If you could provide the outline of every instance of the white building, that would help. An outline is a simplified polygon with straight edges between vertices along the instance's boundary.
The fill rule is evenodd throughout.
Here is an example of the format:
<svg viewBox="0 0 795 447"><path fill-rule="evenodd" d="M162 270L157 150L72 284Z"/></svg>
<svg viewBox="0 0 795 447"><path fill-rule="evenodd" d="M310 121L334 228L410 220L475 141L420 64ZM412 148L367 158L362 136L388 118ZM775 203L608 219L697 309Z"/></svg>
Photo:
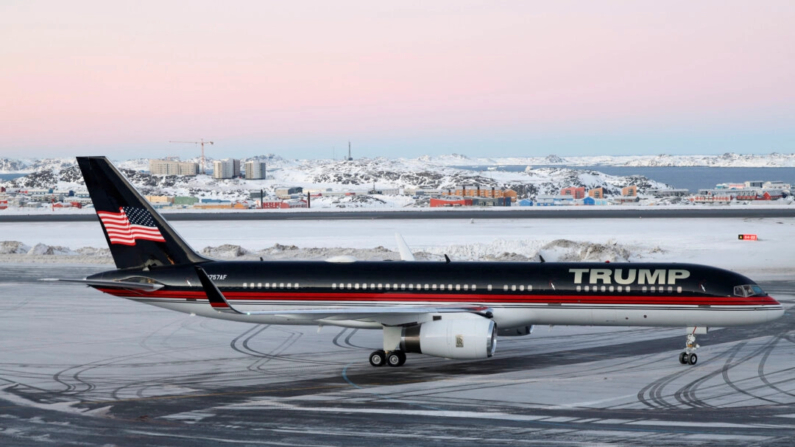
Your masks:
<svg viewBox="0 0 795 447"><path fill-rule="evenodd" d="M791 185L783 182L784 181L768 181L764 183L762 188L766 190L774 190L791 191Z"/></svg>
<svg viewBox="0 0 795 447"><path fill-rule="evenodd" d="M217 160L213 162L213 178L218 179L226 179L238 177L240 174L240 160L236 159L227 159L223 160Z"/></svg>
<svg viewBox="0 0 795 447"><path fill-rule="evenodd" d="M249 161L245 163L245 179L266 179L266 163L258 161Z"/></svg>
<svg viewBox="0 0 795 447"><path fill-rule="evenodd" d="M190 162L183 162L171 160L160 160L154 159L149 161L149 170L151 175L182 175L193 176L199 174L199 167L198 163Z"/></svg>

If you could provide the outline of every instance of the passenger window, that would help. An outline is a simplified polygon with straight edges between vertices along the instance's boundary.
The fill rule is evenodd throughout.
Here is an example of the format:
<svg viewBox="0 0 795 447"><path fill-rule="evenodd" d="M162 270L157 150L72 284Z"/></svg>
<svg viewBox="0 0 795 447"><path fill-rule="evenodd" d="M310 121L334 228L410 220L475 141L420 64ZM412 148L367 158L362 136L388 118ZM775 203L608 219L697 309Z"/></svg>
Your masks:
<svg viewBox="0 0 795 447"><path fill-rule="evenodd" d="M299 288L299 284L297 283L295 283L294 286L294 288L297 288L295 289Z"/></svg>
<svg viewBox="0 0 795 447"><path fill-rule="evenodd" d="M617 290L618 292L622 292L622 286L617 286Z"/></svg>
<svg viewBox="0 0 795 447"><path fill-rule="evenodd" d="M655 287L653 286L650 287L650 292L655 292Z"/></svg>
<svg viewBox="0 0 795 447"><path fill-rule="evenodd" d="M362 289L367 289L367 283L363 283L362 285Z"/></svg>
<svg viewBox="0 0 795 447"><path fill-rule="evenodd" d="M468 285L465 284L463 287L463 288L465 291L468 290Z"/></svg>
<svg viewBox="0 0 795 447"><path fill-rule="evenodd" d="M459 291L461 290L461 288L460 284L457 284L455 287L456 290Z"/></svg>
<svg viewBox="0 0 795 447"><path fill-rule="evenodd" d="M377 287L378 289L382 289L382 283L379 283Z"/></svg>
<svg viewBox="0 0 795 447"><path fill-rule="evenodd" d="M429 290L429 284L425 284L424 287L425 290Z"/></svg>
<svg viewBox="0 0 795 447"><path fill-rule="evenodd" d="M286 288L290 289L292 285L291 283L287 283L286 286Z"/></svg>
<svg viewBox="0 0 795 447"><path fill-rule="evenodd" d="M587 285L584 286L584 291L587 292L589 292L589 286Z"/></svg>
<svg viewBox="0 0 795 447"><path fill-rule="evenodd" d="M524 291L524 285L520 285L519 287L519 291Z"/></svg>
<svg viewBox="0 0 795 447"><path fill-rule="evenodd" d="M413 290L414 286L413 284L409 284L408 287L409 290Z"/></svg>
<svg viewBox="0 0 795 447"><path fill-rule="evenodd" d="M398 285L397 284L393 284L393 289L396 290L398 289Z"/></svg>
<svg viewBox="0 0 795 447"><path fill-rule="evenodd" d="M371 289L375 289L376 287L377 286L373 283L371 283L370 286ZM380 289L380 284L379 287Z"/></svg>
<svg viewBox="0 0 795 447"><path fill-rule="evenodd" d="M357 291L360 287L360 284L359 283L355 283L354 286L354 287Z"/></svg>
<svg viewBox="0 0 795 447"><path fill-rule="evenodd" d="M247 288L247 283L244 282L242 286L243 288Z"/></svg>
<svg viewBox="0 0 795 447"><path fill-rule="evenodd" d="M487 285L487 289L488 291L492 291L492 285L488 284L490 285Z"/></svg>
<svg viewBox="0 0 795 447"><path fill-rule="evenodd" d="M630 286L626 286L625 289L626 292L630 292L631 291Z"/></svg>
<svg viewBox="0 0 795 447"><path fill-rule="evenodd" d="M476 290L476 285L473 284L471 287L471 290L474 291Z"/></svg>
<svg viewBox="0 0 795 447"><path fill-rule="evenodd" d="M432 290L436 290L437 288L437 284L433 284L432 286Z"/></svg>
<svg viewBox="0 0 795 447"><path fill-rule="evenodd" d="M682 288L683 287L679 286L677 288L677 293L682 293Z"/></svg>
<svg viewBox="0 0 795 447"><path fill-rule="evenodd" d="M606 287L604 286L605 285L601 286L601 292L605 292L606 291Z"/></svg>
<svg viewBox="0 0 795 447"><path fill-rule="evenodd" d="M508 285L504 285L504 286L503 290L506 291L510 290L509 289Z"/></svg>
<svg viewBox="0 0 795 447"><path fill-rule="evenodd" d="M579 285L576 286L576 291L579 292L581 291L582 287Z"/></svg>
<svg viewBox="0 0 795 447"><path fill-rule="evenodd" d="M514 286L511 286L511 291L516 291L516 285L512 285Z"/></svg>
<svg viewBox="0 0 795 447"><path fill-rule="evenodd" d="M401 290L405 290L406 289L406 285L405 284L401 284L400 287Z"/></svg>
<svg viewBox="0 0 795 447"><path fill-rule="evenodd" d="M352 289L352 283L348 283L347 285L347 289L350 289L348 290Z"/></svg>
<svg viewBox="0 0 795 447"><path fill-rule="evenodd" d="M450 284L448 284L447 287L447 289L451 291L453 290L453 286Z"/></svg>
<svg viewBox="0 0 795 447"><path fill-rule="evenodd" d="M668 291L669 293L673 292L673 288L672 286L668 286Z"/></svg>
<svg viewBox="0 0 795 447"><path fill-rule="evenodd" d="M388 290L390 289L390 284L386 283L388 284L385 284L385 289Z"/></svg>
<svg viewBox="0 0 795 447"><path fill-rule="evenodd" d="M610 285L608 290L610 291L608 292L614 292L614 286Z"/></svg>

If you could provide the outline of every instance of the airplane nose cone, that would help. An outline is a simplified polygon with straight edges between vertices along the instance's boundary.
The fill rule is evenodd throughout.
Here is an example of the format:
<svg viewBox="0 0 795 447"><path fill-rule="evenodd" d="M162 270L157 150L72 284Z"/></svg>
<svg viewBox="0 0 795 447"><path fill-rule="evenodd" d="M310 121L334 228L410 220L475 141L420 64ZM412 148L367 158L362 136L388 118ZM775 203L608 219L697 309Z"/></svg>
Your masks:
<svg viewBox="0 0 795 447"><path fill-rule="evenodd" d="M782 317L784 315L785 311L782 305L778 301L771 297L770 298L770 302L771 300L770 306L777 306L777 308L772 310L768 311L768 321L772 321Z"/></svg>

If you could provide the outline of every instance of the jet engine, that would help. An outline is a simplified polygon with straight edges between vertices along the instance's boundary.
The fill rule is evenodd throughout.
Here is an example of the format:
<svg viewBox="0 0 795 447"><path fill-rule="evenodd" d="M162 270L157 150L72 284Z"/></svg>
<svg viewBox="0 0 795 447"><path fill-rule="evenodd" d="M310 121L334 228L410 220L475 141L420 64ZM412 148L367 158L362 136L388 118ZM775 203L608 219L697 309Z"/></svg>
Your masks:
<svg viewBox="0 0 795 447"><path fill-rule="evenodd" d="M408 353L417 353L452 359L480 359L492 357L496 349L497 335L497 327L493 321L485 318L461 319L439 320L403 328L401 338L400 349Z"/></svg>

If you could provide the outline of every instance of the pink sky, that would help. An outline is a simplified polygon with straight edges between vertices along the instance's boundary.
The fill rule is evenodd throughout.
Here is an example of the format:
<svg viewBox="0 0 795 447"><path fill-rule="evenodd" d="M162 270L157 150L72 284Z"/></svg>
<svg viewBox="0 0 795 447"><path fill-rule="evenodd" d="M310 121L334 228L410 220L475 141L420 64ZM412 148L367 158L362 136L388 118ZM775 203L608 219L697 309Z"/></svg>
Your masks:
<svg viewBox="0 0 795 447"><path fill-rule="evenodd" d="M192 149L168 145L170 139L215 139L215 150L243 156L271 152L287 156L330 156L332 146L341 149L350 138L363 155L396 156L460 152L472 155L497 155L690 153L795 151L795 1L664 1L521 1L161 2L58 2L5 0L0 7L0 156L39 156L102 153L114 156L183 154Z"/></svg>

